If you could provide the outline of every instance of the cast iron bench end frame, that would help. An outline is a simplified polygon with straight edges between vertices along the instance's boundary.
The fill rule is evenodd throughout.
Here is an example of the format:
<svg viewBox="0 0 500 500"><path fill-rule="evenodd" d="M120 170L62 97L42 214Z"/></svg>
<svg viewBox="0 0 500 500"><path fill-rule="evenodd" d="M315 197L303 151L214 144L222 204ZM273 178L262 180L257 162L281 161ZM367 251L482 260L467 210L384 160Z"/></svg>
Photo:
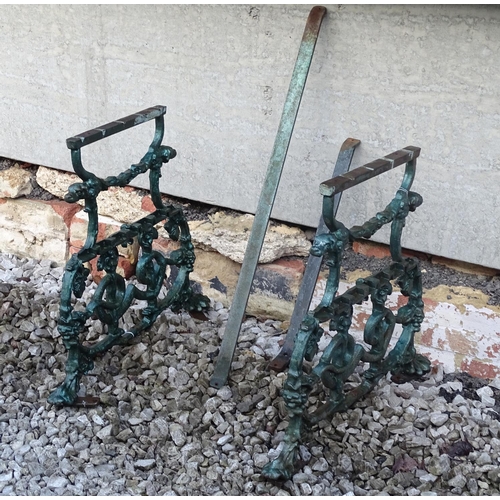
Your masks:
<svg viewBox="0 0 500 500"><path fill-rule="evenodd" d="M79 134L66 140L70 150L74 171L83 181L70 186L65 197L66 202L74 203L83 198L88 219L87 237L82 249L71 256L66 265L63 277L58 325L68 355L65 381L49 395L48 402L57 405L69 405L78 404L78 391L81 377L93 368L95 358L102 355L114 345L126 343L151 326L160 314L169 307L174 312L184 309L188 311L201 312L209 307L210 301L206 296L194 292L188 277L194 266L195 255L188 225L181 208L163 202L159 188L162 166L176 156L176 151L168 146L162 146L166 106L155 106L142 111ZM154 138L145 155L140 161L118 175L103 179L83 168L81 153L83 147L153 119L155 123ZM150 194L156 211L131 224L123 224L119 231L97 242L99 221L97 197L99 193L113 187L126 187L136 176L149 172ZM142 290L131 283L127 284L118 271L119 256L117 247L130 245L135 238L139 243L141 254L136 266L136 280L146 288ZM90 272L86 265L97 257L97 270L106 272L83 311L75 309L75 300L81 298L85 290L87 278ZM102 321L107 334L103 339L89 346L83 344L80 338L89 319ZM159 235L156 226L161 223L171 239L179 242L180 247L166 256L153 248L153 242ZM148 304L142 311L140 322L129 330L123 328L122 317L135 300L144 300ZM174 266L178 272L172 273L173 283L164 296L160 298L167 275L167 266Z"/></svg>
<svg viewBox="0 0 500 500"><path fill-rule="evenodd" d="M430 360L415 352L414 337L419 330L424 317L421 277L417 259L402 256L401 237L407 215L423 203L422 196L410 190L416 173L416 160L420 153L420 148L409 146L322 183L320 189L323 199L323 219L328 229L327 233L316 235L310 254L322 258L329 270L324 295L319 305L305 316L297 334L282 395L289 415L289 423L280 455L264 467L262 475L270 480L288 480L293 474L298 448L304 431L339 411L345 411L366 394L388 373L401 380L421 377L430 371ZM403 180L392 201L380 212L360 226L347 228L335 218L335 195L402 164L406 164ZM358 279L354 287L337 296L343 251L348 243L360 238L371 238L383 225L391 223L390 248L392 263L384 269L366 278ZM363 344L358 343L349 332L354 312L353 306L369 299L372 304L372 313L366 323L363 334ZM387 298L393 290L393 281L408 300L395 314L386 306ZM320 356L318 344L325 331L319 324L329 321L329 330L336 333ZM317 387L325 392L322 403L308 408L309 396ZM402 332L391 351L389 347L396 323L402 325ZM361 381L353 387L348 383L355 370L361 368Z"/></svg>

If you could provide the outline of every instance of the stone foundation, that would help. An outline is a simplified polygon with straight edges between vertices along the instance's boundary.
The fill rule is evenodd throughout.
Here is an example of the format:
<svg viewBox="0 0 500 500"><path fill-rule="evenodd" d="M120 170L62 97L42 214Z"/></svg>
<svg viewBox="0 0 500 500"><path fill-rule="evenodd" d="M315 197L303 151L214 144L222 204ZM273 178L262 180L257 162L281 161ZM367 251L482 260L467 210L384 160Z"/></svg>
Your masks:
<svg viewBox="0 0 500 500"><path fill-rule="evenodd" d="M47 201L26 198L34 175L17 165L0 173L0 251L38 259L49 259L63 266L71 254L82 248L86 237L87 216L79 204L69 204L61 199L70 184L79 180L76 176L39 166L36 176L37 184L59 198ZM421 333L417 336L418 350L430 358L434 364L443 363L445 371L466 371L473 375L488 378L500 376L500 308L487 305L488 297L477 290L442 285L424 292L426 315ZM247 309L247 315L282 320L286 329L304 272L304 262L310 243L301 229L272 223L265 242L261 262L257 269ZM253 217L248 215L236 216L217 211L205 221L189 221L196 254L195 268L191 276L200 286L203 293L227 307L231 306ZM98 199L100 211L99 240L119 230L122 224L141 218L153 209L150 197L132 187L103 192ZM126 277L133 276L140 246L135 242L125 248L120 248L120 272ZM354 251L375 258L387 257L389 253L387 245L368 242L354 244ZM363 321L369 316L371 307L367 304L357 308L353 326L361 342ZM154 244L155 249L168 253L177 248L177 244L168 239L160 224L160 237ZM492 275L498 272L457 262L447 263L440 258L439 262L469 272ZM326 276L323 271L318 281L312 306L316 306L323 294ZM340 293L352 286L363 273L350 273L346 282L341 283ZM390 299L394 307L399 307L406 299L395 291ZM95 280L102 278L93 262L89 262ZM239 226L242 230L240 240L236 237ZM327 343L330 335L325 335L323 343Z"/></svg>

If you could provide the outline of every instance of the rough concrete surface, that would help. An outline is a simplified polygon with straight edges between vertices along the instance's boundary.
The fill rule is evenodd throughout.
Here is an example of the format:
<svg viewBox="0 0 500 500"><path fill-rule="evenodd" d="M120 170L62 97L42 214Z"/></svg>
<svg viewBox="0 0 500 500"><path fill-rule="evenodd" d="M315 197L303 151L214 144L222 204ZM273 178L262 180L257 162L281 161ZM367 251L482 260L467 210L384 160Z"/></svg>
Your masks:
<svg viewBox="0 0 500 500"><path fill-rule="evenodd" d="M252 213L256 207L302 34L310 5L1 5L0 10L0 82L3 98L0 104L0 119L9 125L0 129L0 155L71 171L70 156L64 142L67 137L156 104L167 104L165 143L177 149L179 155L166 166L161 189L168 194ZM494 5L332 5L323 24L276 201L273 218L315 227L320 211L319 183L331 176L338 149L347 136L362 140L352 166L358 166L409 144L422 147L415 188L424 198L424 204L408 222L403 244L408 248L500 269L496 232L500 200L495 189L500 176L500 65L495 63L500 51L498 36L500 12ZM114 174L140 159L152 138L152 125L147 124L84 149L83 164L102 174ZM401 171L387 174L345 194L339 214L348 224L361 222L382 208L397 187ZM374 239L386 241L385 232Z"/></svg>

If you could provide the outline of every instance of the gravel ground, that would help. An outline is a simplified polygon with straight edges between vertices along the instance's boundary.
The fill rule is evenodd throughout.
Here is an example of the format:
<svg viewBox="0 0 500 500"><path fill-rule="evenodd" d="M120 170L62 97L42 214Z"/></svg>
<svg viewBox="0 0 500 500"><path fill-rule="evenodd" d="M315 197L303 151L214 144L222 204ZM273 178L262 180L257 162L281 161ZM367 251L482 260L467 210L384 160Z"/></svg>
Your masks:
<svg viewBox="0 0 500 500"><path fill-rule="evenodd" d="M243 325L228 387L216 391L208 385L228 314L221 304L214 303L207 322L200 322L186 315L163 314L152 329L129 346L113 348L83 380L82 394L99 396L101 403L93 408L69 407L57 408L45 403L48 395L64 378L65 351L56 328L62 268L45 261L39 262L0 254L0 488L0 495L437 495L500 495L500 378L489 382L461 374L443 374L439 368L428 380L397 385L386 380L349 412L338 414L312 431L302 445L294 477L283 483L269 483L259 475L263 466L277 455L287 422L280 394L285 375L266 371L267 361L276 354L283 336L280 322L249 319ZM96 340L102 332L96 324L89 329L88 340ZM135 309L126 316L126 323L134 320Z"/></svg>

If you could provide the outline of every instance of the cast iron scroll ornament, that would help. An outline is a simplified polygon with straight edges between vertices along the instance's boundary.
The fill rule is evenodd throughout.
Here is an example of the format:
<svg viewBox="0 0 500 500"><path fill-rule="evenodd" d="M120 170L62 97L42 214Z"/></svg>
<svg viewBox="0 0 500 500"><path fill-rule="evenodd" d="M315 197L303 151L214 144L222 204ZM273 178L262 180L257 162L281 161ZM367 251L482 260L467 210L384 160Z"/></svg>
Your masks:
<svg viewBox="0 0 500 500"><path fill-rule="evenodd" d="M392 154L322 183L320 189L323 199L323 218L330 232L316 236L310 253L322 257L329 270L324 296L319 305L304 318L296 338L283 395L290 419L280 456L264 467L263 475L270 479L288 479L292 476L302 432L339 411L345 411L366 394L389 372L396 376L419 377L430 371L430 361L414 350L414 334L419 331L424 317L423 308L421 276L417 260L402 256L401 236L407 215L422 204L422 196L409 190L415 177L416 161L421 148L409 146ZM335 218L333 210L334 195L401 164L406 164L403 181L394 198L385 209L362 225L348 229ZM392 262L388 267L369 277L357 280L356 285L337 297L342 254L347 243L358 238L369 238L384 225L391 222L390 247ZM365 325L363 337L364 345L358 344L349 332L353 315L353 306L369 299L372 304L372 313ZM408 300L395 314L385 304L393 289L393 281ZM337 332L318 359L318 343L324 332L320 324L329 321L329 330ZM307 409L309 394L316 388L324 391L323 404ZM358 366L365 367L361 375L361 382L353 388L345 384ZM402 331L393 348L387 353L396 324L402 325Z"/></svg>
<svg viewBox="0 0 500 500"><path fill-rule="evenodd" d="M68 353L65 381L48 397L48 402L57 405L75 405L81 377L93 368L95 359L114 345L126 343L151 326L165 308L175 311L182 309L201 312L209 307L209 299L201 294L194 293L190 285L189 275L193 268L195 256L188 225L181 209L172 205L164 205L160 194L159 185L162 165L176 156L176 152L173 148L161 145L164 132L164 115L167 107L156 106L78 135L67 140L67 145L71 152L73 167L82 182L71 185L65 198L70 204L82 199L89 219L85 244L79 252L72 255L66 265L62 285L58 327ZM155 135L147 153L139 162L117 176L112 176L102 179L84 169L81 160L81 148L99 140L155 118ZM150 192L156 211L133 223L122 225L121 230L98 242L98 194L112 186L124 187L137 176L149 172ZM142 289L131 283L126 284L125 280L118 272L118 246L127 246L136 238L142 251L136 267L136 278ZM92 298L83 310L75 310L75 301L83 296L89 271L85 264L97 257L97 268L106 273L98 285ZM163 222L170 239L180 242L180 248L174 251L167 257L152 248L152 243L158 236L156 225ZM82 345L81 338L90 317L100 320L105 327L106 337L92 345ZM140 322L128 331L123 328L121 319L134 300L147 301ZM166 278L167 266L176 266L178 271L174 283L162 299L160 295Z"/></svg>

